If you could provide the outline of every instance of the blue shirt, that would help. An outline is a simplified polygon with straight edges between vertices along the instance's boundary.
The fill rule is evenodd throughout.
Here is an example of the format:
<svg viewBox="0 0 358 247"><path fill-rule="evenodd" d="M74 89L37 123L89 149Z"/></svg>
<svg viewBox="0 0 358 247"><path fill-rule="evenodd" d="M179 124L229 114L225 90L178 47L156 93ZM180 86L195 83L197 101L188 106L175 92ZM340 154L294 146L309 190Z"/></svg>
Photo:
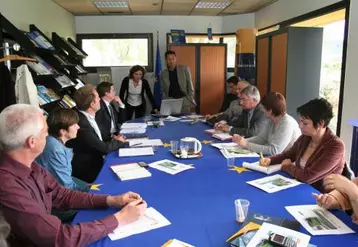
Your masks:
<svg viewBox="0 0 358 247"><path fill-rule="evenodd" d="M77 186L72 177L72 168L71 164L73 153L72 149L68 148L58 140L52 136L48 135L46 139L46 145L43 152L40 156L36 158L36 162L48 170L55 178L60 184L67 188L72 189L76 189Z"/></svg>

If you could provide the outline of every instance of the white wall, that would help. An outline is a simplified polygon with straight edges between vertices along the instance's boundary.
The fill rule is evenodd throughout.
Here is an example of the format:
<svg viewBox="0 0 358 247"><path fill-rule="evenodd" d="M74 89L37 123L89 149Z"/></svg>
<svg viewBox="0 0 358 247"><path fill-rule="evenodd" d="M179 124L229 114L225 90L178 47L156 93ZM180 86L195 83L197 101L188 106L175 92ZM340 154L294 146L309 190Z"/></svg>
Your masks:
<svg viewBox="0 0 358 247"><path fill-rule="evenodd" d="M242 28L251 28L255 27L255 14L241 14L239 15L232 15L224 16L223 19L222 33L236 33L237 29Z"/></svg>
<svg viewBox="0 0 358 247"><path fill-rule="evenodd" d="M335 3L342 0L278 0L278 1L262 9L255 13L255 23L257 28L262 28L290 19L313 11Z"/></svg>
<svg viewBox="0 0 358 247"><path fill-rule="evenodd" d="M358 51L358 1L352 0L350 3L349 27L346 65L345 81L344 90L344 95L342 116L341 133L341 137L344 142L346 146L346 158L349 163L349 157L350 157L352 134L352 126L348 125L347 121L351 119L358 119L357 100L358 87L357 78Z"/></svg>
<svg viewBox="0 0 358 247"><path fill-rule="evenodd" d="M170 32L171 29L183 29L187 33L206 33L210 23L211 25L213 33L235 33L238 28L254 27L254 14L244 14L246 15L224 16L226 17L216 16L80 16L76 17L76 34L93 33L153 33L154 41L154 55L156 51L156 32L159 31L159 44L162 57L166 50L166 34Z"/></svg>
<svg viewBox="0 0 358 247"><path fill-rule="evenodd" d="M12 23L18 28L25 31L29 31L29 25L34 24L43 32L49 37L51 38L51 33L56 32L63 37L70 37L75 38L75 20L73 15L56 4L52 1L48 0L0 0L0 12Z"/></svg>

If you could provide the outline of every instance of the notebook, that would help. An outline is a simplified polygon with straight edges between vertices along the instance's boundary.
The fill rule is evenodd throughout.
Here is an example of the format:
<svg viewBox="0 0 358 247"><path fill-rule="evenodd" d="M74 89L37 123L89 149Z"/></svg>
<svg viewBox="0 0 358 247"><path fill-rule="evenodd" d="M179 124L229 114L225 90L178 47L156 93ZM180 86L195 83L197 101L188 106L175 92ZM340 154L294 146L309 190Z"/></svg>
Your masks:
<svg viewBox="0 0 358 247"><path fill-rule="evenodd" d="M281 170L281 165L272 165L267 167L261 166L260 167L259 162L250 163L244 162L243 162L242 166L246 168L260 172L267 174L271 174L280 170Z"/></svg>
<svg viewBox="0 0 358 247"><path fill-rule="evenodd" d="M151 175L151 173L143 167L142 167L137 163L128 163L130 164L125 164L115 165L109 166L118 177L121 181L136 179L141 178L150 177Z"/></svg>
<svg viewBox="0 0 358 247"><path fill-rule="evenodd" d="M154 155L154 152L152 147L142 147L140 148L120 148L119 151L119 157L124 157L141 156Z"/></svg>
<svg viewBox="0 0 358 247"><path fill-rule="evenodd" d="M217 134L213 134L212 137L218 139L222 141L228 140L232 140L232 136L230 134L226 133L215 133Z"/></svg>

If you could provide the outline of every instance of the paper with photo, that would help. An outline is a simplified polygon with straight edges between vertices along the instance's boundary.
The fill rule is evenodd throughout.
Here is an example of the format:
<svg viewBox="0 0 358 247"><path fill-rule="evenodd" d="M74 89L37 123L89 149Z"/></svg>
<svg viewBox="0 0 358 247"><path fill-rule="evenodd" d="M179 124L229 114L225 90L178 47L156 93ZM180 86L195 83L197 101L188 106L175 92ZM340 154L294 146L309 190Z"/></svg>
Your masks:
<svg viewBox="0 0 358 247"><path fill-rule="evenodd" d="M135 146L136 147L141 147L158 146L163 146L163 141L162 143L161 139L131 139L133 140L129 140L129 146L131 147Z"/></svg>
<svg viewBox="0 0 358 247"><path fill-rule="evenodd" d="M108 234L109 237L112 241L115 240L121 239L132 235L141 233L162 227L166 226L171 224L165 217L152 207L148 207L150 208L147 208L145 214L138 220L132 223L122 226L119 227L112 232L113 233Z"/></svg>
<svg viewBox="0 0 358 247"><path fill-rule="evenodd" d="M230 157L241 158L258 157L260 156L258 154L245 149L239 148L240 149L234 148L230 148L228 149L221 149L220 151L223 155L226 158Z"/></svg>
<svg viewBox="0 0 358 247"><path fill-rule="evenodd" d="M280 170L281 170L281 165L272 165L267 167L261 166L260 167L259 162L250 163L246 162L243 162L242 166L249 169L264 173L269 175Z"/></svg>
<svg viewBox="0 0 358 247"><path fill-rule="evenodd" d="M152 147L143 147L141 148L120 148L119 151L119 157L124 157L141 156L154 155L154 152Z"/></svg>
<svg viewBox="0 0 358 247"><path fill-rule="evenodd" d="M301 183L296 180L285 177L279 174L277 174L272 176L266 177L260 179L254 180L247 182L247 183L264 191L270 193L278 192L278 191L294 187L301 184Z"/></svg>
<svg viewBox="0 0 358 247"><path fill-rule="evenodd" d="M147 128L147 124L145 123L124 123L121 125L121 129L125 129L140 128Z"/></svg>
<svg viewBox="0 0 358 247"><path fill-rule="evenodd" d="M267 223L263 223L262 225L250 241L246 247L272 247L273 245L267 242L270 236L270 235L275 234L279 238L285 238L286 242L290 242L294 244L288 246L303 247L307 247L309 243L311 237L310 236L290 229L271 224Z"/></svg>
<svg viewBox="0 0 358 247"><path fill-rule="evenodd" d="M165 160L158 161L150 164L147 164L151 167L162 171L170 174L174 175L181 172L189 169L193 169L195 167L177 162L165 159Z"/></svg>
<svg viewBox="0 0 358 247"><path fill-rule="evenodd" d="M118 177L121 181L136 179L141 178L150 177L151 175L151 173L143 167L142 167L137 163L128 163L130 164L125 164L115 165L109 166Z"/></svg>
<svg viewBox="0 0 358 247"><path fill-rule="evenodd" d="M353 233L355 232L346 225L339 219L329 211L317 205L300 205L298 206L287 206L285 207L288 212L295 217L295 218L307 231L313 235L336 235Z"/></svg>
<svg viewBox="0 0 358 247"><path fill-rule="evenodd" d="M164 126L164 122L162 121L148 121L147 124L149 126L154 126L155 124L153 123L159 123L160 126Z"/></svg>
<svg viewBox="0 0 358 247"><path fill-rule="evenodd" d="M222 149L240 149L241 147L237 144L233 142L229 142L231 143L213 143L211 144L212 146L217 148L221 150Z"/></svg>

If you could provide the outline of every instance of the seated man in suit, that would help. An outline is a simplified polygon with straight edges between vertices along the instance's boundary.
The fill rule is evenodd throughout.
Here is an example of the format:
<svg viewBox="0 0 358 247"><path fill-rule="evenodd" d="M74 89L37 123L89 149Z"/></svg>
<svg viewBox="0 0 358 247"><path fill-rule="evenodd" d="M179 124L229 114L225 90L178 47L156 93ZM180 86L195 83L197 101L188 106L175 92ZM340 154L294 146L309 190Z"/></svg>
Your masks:
<svg viewBox="0 0 358 247"><path fill-rule="evenodd" d="M101 82L97 87L97 91L100 97L100 109L96 113L95 119L101 132L102 138L104 141L108 141L112 139L112 134L118 134L120 128L120 124L124 123L126 118L125 113L125 106L120 99L119 96L116 96L116 92L114 88L112 83L108 82Z"/></svg>
<svg viewBox="0 0 358 247"><path fill-rule="evenodd" d="M75 92L74 99L79 110L79 120L78 124L80 128L76 138L71 140L66 143L67 146L73 149L74 156L72 162L73 176L89 183L91 183L95 180L103 165L103 156L122 147L124 147L125 137L121 136L113 135L111 139L106 141L102 139L102 135L95 119L95 114L100 108L100 99L96 90L92 85L88 84Z"/></svg>
<svg viewBox="0 0 358 247"><path fill-rule="evenodd" d="M247 81L242 80L237 83L236 92L236 100L232 101L230 104L229 108L223 112L213 115L207 115L206 117L207 121L208 121L214 124L217 123L232 125L233 123L237 121L242 112L242 108L240 104L240 94L243 89L250 85L251 84Z"/></svg>
<svg viewBox="0 0 358 247"><path fill-rule="evenodd" d="M0 114L0 144L2 151L0 158L0 204L3 215L11 227L9 242L10 246L60 246L73 247L86 246L106 236L119 226L121 227L135 221L144 214L147 205L137 193L129 192L118 196L96 195L69 189L59 185L53 176L35 162L35 158L42 153L46 143L47 125L41 110L35 106L23 104L14 104L4 109ZM107 208L120 206L121 210L103 218L88 222L84 222L74 225L61 223L60 219L50 214L52 209L62 210L73 209Z"/></svg>
<svg viewBox="0 0 358 247"><path fill-rule="evenodd" d="M230 133L231 135L236 134L246 137L250 137L258 135L263 128L269 123L269 119L265 116L263 107L260 103L260 94L258 90L255 86L250 85L245 88L241 91L240 98L240 105L243 110L240 116L231 126L227 124L217 124L216 129L221 131Z"/></svg>
<svg viewBox="0 0 358 247"><path fill-rule="evenodd" d="M176 53L173 51L167 51L165 54L166 64L167 62L167 68L160 75L160 79L162 98L165 99L172 98L176 99L183 98L183 104L181 112L184 113L191 113L190 109L196 106L196 103L194 99L194 90L190 72L188 67L185 65L177 65L176 60Z"/></svg>
<svg viewBox="0 0 358 247"><path fill-rule="evenodd" d="M238 97L237 94L237 88L238 82L241 80L236 76L232 76L227 79L227 81L229 92L230 93L225 94L220 111L221 112L225 112L229 107L231 103L231 102L236 101Z"/></svg>

